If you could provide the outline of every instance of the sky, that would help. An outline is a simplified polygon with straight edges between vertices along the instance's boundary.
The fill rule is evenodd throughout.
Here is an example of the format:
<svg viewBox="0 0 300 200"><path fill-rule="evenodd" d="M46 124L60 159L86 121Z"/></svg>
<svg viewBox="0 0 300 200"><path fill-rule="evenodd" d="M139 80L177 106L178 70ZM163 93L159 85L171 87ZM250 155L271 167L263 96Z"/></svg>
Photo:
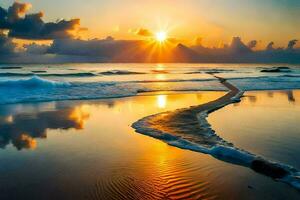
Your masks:
<svg viewBox="0 0 300 200"><path fill-rule="evenodd" d="M55 21L62 18L67 19L79 18L81 26L89 29L80 33L81 38L87 39L96 38L103 38L111 36L117 39L141 39L141 36L135 34L138 29L142 28L150 30L154 32L162 30L166 30L169 37L173 37L188 44L194 43L196 38L200 38L203 45L210 47L216 47L230 42L233 36L238 36L247 41L254 39L258 41L257 48L263 48L272 40L277 47L286 45L289 40L300 38L300 28L299 24L300 14L300 0L182 0L27 0L18 2L33 4L28 13L35 13L41 11L44 13L43 20L46 22L51 21ZM1 0L0 6L4 8L11 6L14 2L13 0Z"/></svg>

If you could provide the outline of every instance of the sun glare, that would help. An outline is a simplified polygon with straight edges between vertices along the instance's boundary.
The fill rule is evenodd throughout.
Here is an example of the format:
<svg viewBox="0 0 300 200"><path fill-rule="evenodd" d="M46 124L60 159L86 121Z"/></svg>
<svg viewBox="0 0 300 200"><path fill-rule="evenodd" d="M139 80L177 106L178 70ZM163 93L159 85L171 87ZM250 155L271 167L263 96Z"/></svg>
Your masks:
<svg viewBox="0 0 300 200"><path fill-rule="evenodd" d="M164 42L167 38L167 33L164 31L160 31L156 33L155 36L156 40L159 42Z"/></svg>

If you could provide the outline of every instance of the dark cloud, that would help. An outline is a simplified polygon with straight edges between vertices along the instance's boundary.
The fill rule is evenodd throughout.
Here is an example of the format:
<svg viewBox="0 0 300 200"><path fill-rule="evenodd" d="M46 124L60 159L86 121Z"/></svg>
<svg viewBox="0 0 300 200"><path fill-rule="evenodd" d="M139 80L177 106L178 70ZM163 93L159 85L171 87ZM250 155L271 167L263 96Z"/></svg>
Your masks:
<svg viewBox="0 0 300 200"><path fill-rule="evenodd" d="M222 48L208 48L201 46L203 45L197 46L192 46L191 49L195 50L199 55L191 62L222 62L239 63L237 62L244 63L300 63L300 49L295 48L296 40L289 41L289 48L286 49L282 48L273 48L274 42L270 42L267 46L265 50L258 50L256 51L252 50L256 45L256 40L252 40L246 46L239 37L233 37L231 44ZM293 49L293 51L290 50Z"/></svg>
<svg viewBox="0 0 300 200"><path fill-rule="evenodd" d="M256 47L257 43L257 41L255 40L253 40L249 42L247 46L248 46L249 49L252 49Z"/></svg>
<svg viewBox="0 0 300 200"><path fill-rule="evenodd" d="M230 47L229 47L231 51L238 54L248 53L252 50L250 48L243 43L240 37L233 37Z"/></svg>
<svg viewBox="0 0 300 200"><path fill-rule="evenodd" d="M221 48L210 48L200 45L189 47L182 44L174 45L162 50L161 54L152 50L155 49L155 44L151 45L145 41L115 40L111 38L100 40L97 39L88 41L71 39L55 40L47 52L57 55L72 56L83 56L87 60L103 62L245 62L249 63L254 62L277 62L292 63L300 61L300 51L298 48L291 51L282 48L274 49L274 51L270 51L270 49L273 45L273 43L270 44L268 50L260 50L256 51L252 50L256 45L257 41L253 40L246 44L238 37L234 37L230 45L226 45Z"/></svg>
<svg viewBox="0 0 300 200"><path fill-rule="evenodd" d="M75 32L78 30L81 30L80 25L80 20L78 19L64 20L60 20L55 22L51 22L45 23L42 18L43 14L42 12L31 14L26 14L30 7L30 4L16 2L6 10L0 7L0 29L4 29L9 31L8 34L11 37L34 40L48 39L67 38L73 37Z"/></svg>
<svg viewBox="0 0 300 200"><path fill-rule="evenodd" d="M290 41L289 41L287 49L292 50L290 49L294 49L294 47L297 43L299 41L295 39Z"/></svg>
<svg viewBox="0 0 300 200"><path fill-rule="evenodd" d="M275 50L274 49L273 47L274 43L274 42L271 42L267 45L266 50L269 51Z"/></svg>
<svg viewBox="0 0 300 200"><path fill-rule="evenodd" d="M49 46L47 45L41 45L34 43L30 43L32 44L27 44L22 47L26 50L27 53L34 54L46 54L48 50Z"/></svg>
<svg viewBox="0 0 300 200"><path fill-rule="evenodd" d="M21 19L21 17L20 16L25 14L31 7L31 4L25 3L14 2L14 4L8 8L7 15L7 19L8 23L13 23Z"/></svg>
<svg viewBox="0 0 300 200"><path fill-rule="evenodd" d="M5 34L0 31L0 57L3 56L8 56L6 55L14 54L15 53L16 45L12 40L12 39L7 37Z"/></svg>
<svg viewBox="0 0 300 200"><path fill-rule="evenodd" d="M0 29L6 29L8 28L7 15L7 11L1 7L0 8Z"/></svg>
<svg viewBox="0 0 300 200"><path fill-rule="evenodd" d="M69 39L55 39L51 45L41 45L34 43L28 45L24 45L23 51L17 50L16 45L10 37L0 32L0 63L54 63L77 62L193 62L236 63L300 63L300 48L295 48L296 40L290 40L288 48L273 48L274 42L269 43L265 50L252 50L256 44L256 40L250 41L246 46L239 37L234 37L230 45L225 45L221 48L209 48L202 45L197 45L189 47L177 42L172 45L157 51L157 43L150 42L142 40L116 40L110 36L105 39L86 40L67 38Z"/></svg>
<svg viewBox="0 0 300 200"><path fill-rule="evenodd" d="M54 54L65 55L80 56L93 57L97 60L108 61L115 60L119 60L124 57L124 59L133 60L136 55L140 53L139 51L141 46L143 42L142 41L128 40L115 40L109 37L105 39L84 40L74 39L56 39L48 50L48 53Z"/></svg>

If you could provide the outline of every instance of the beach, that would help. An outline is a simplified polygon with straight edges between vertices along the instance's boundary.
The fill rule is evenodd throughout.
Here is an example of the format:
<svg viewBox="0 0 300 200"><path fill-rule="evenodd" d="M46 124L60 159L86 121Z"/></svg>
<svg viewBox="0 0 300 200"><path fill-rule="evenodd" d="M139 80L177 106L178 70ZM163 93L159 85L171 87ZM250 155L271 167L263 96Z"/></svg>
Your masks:
<svg viewBox="0 0 300 200"><path fill-rule="evenodd" d="M262 198L269 199L298 199L299 192L284 183L276 182L247 168L226 163L204 154L184 150L170 146L158 140L137 133L131 128L131 124L145 116L170 110L206 103L222 96L225 92L197 92L199 93L161 94L149 94L142 96L106 100L33 103L1 106L2 118L1 128L11 124L13 132L10 136L10 140L0 152L1 164L1 199L25 198L30 199L71 199L75 197L79 199L188 199L235 199L239 198L248 199ZM17 132L27 133L30 142L16 142ZM14 118L14 123L9 121ZM7 174L7 169L11 170Z"/></svg>
<svg viewBox="0 0 300 200"><path fill-rule="evenodd" d="M2 0L0 4L0 200L261 200L300 200L300 48L299 33L300 1L293 0L247 1L226 0L212 1L203 0L169 1L111 0L88 1L42 0Z"/></svg>
<svg viewBox="0 0 300 200"><path fill-rule="evenodd" d="M2 164L0 168L0 199L204 199L299 199L297 175L300 165L297 157L299 102L299 72L297 67L289 66L290 70L275 73L263 72L261 66L222 66L174 65L102 65L86 64L82 65L44 66L44 75L35 70L38 66L11 66L0 78L1 101L0 110L0 159ZM263 66L268 69L274 66Z"/></svg>

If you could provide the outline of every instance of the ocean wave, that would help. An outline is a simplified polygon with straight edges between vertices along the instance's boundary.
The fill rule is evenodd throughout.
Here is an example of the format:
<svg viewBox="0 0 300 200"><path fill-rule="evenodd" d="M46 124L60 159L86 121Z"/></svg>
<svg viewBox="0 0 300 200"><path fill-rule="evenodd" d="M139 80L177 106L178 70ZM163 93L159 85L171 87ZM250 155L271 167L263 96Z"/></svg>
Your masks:
<svg viewBox="0 0 300 200"><path fill-rule="evenodd" d="M92 99L96 99L120 97L133 96L143 92L177 91L224 91L228 89L224 88L215 77L198 79L185 79L149 80L123 81L104 81L88 82L72 81L68 82L60 81L53 81L46 78L48 76L37 75L27 78L19 77L21 78L10 77L6 78L0 82L0 104L46 101L71 100ZM296 89L300 88L300 77L287 77L283 75L281 76L246 77L230 78L226 80L244 90L268 90L291 89Z"/></svg>
<svg viewBox="0 0 300 200"><path fill-rule="evenodd" d="M11 66L8 67L4 66L5 67L0 67L0 69L22 69L24 67Z"/></svg>
<svg viewBox="0 0 300 200"><path fill-rule="evenodd" d="M90 77L97 76L96 74L88 72L70 73L44 73L47 71L34 71L32 72L26 73L8 72L0 73L0 77L28 77L36 75L45 77L49 76L58 77Z"/></svg>
<svg viewBox="0 0 300 200"><path fill-rule="evenodd" d="M134 96L142 92L172 91L202 91L225 90L217 81L191 82L186 81L182 82L178 82L178 80L164 84L152 82L145 82L141 81L131 82L132 81L124 82L78 82L74 81L72 82L52 81L38 76L34 76L27 79L24 78L0 81L0 93L2 94L0 97L0 104L6 104L26 102L52 101L67 100L75 100L98 99Z"/></svg>
<svg viewBox="0 0 300 200"><path fill-rule="evenodd" d="M286 77L295 78L299 78L300 76L300 74L284 74L286 75L281 75L281 77Z"/></svg>
<svg viewBox="0 0 300 200"><path fill-rule="evenodd" d="M151 73L156 74L169 74L170 72L166 70L151 70Z"/></svg>
<svg viewBox="0 0 300 200"><path fill-rule="evenodd" d="M216 68L214 69L201 69L197 71L186 72L185 74L196 74L211 73L215 74L220 73L228 73L236 71L232 69L220 69Z"/></svg>
<svg viewBox="0 0 300 200"><path fill-rule="evenodd" d="M273 76L253 77L233 78L229 78L228 80L235 85L240 88L247 91L260 90L277 90L296 89L300 89L300 76L292 76L282 75L280 76Z"/></svg>
<svg viewBox="0 0 300 200"><path fill-rule="evenodd" d="M261 72L266 73L276 73L287 72L291 72L291 69L288 67L274 67L270 68L263 68L259 71Z"/></svg>
<svg viewBox="0 0 300 200"><path fill-rule="evenodd" d="M25 77L32 76L35 74L33 73L22 73L8 72L3 72L5 73L0 73L0 77L8 77L12 76L17 77Z"/></svg>
<svg viewBox="0 0 300 200"><path fill-rule="evenodd" d="M89 72L80 72L78 73L69 73L61 74L57 73L43 74L37 74L40 76L45 76L45 77L49 76L64 77L90 77L97 76L96 74Z"/></svg>
<svg viewBox="0 0 300 200"><path fill-rule="evenodd" d="M34 70L30 72L37 73L47 73L47 71L45 70Z"/></svg>
<svg viewBox="0 0 300 200"><path fill-rule="evenodd" d="M167 83L184 82L203 82L216 81L216 79L214 78L202 78L200 79L170 79L160 80L156 79L152 80L144 80L130 81L126 81L126 83Z"/></svg>
<svg viewBox="0 0 300 200"><path fill-rule="evenodd" d="M52 80L43 79L37 76L33 76L33 77L28 79L24 79L10 80L0 81L0 87L9 87L10 89L17 88L44 88L55 87L59 87L70 86L70 83L66 82L50 81Z"/></svg>
<svg viewBox="0 0 300 200"><path fill-rule="evenodd" d="M98 73L101 75L134 75L143 74L147 74L142 72L138 72L123 70L109 70L111 71L106 71Z"/></svg>

